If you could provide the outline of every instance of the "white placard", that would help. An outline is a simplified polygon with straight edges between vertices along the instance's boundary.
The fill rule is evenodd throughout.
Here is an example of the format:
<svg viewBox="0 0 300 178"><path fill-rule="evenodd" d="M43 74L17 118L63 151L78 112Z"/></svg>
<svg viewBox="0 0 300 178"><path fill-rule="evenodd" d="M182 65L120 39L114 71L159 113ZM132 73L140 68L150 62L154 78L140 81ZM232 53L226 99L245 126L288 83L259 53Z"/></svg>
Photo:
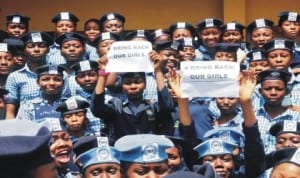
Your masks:
<svg viewBox="0 0 300 178"><path fill-rule="evenodd" d="M195 61L191 62L189 61L185 61L180 63L181 69L181 77L182 75L181 84L181 93L183 98L192 97L239 97L239 81L238 81L240 66L239 68L239 63L235 62L221 61Z"/></svg>
<svg viewBox="0 0 300 178"><path fill-rule="evenodd" d="M152 62L151 63L149 54L152 49L152 46L150 42L144 41L119 41L113 43L108 53L108 59L109 61L106 67L106 71L109 72L153 72L154 70L154 66Z"/></svg>

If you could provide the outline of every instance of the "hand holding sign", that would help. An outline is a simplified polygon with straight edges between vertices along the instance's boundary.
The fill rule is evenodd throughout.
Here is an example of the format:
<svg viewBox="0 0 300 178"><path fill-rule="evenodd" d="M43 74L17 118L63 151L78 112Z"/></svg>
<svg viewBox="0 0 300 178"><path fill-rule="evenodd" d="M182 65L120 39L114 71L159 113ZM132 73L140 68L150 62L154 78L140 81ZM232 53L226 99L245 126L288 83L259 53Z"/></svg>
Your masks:
<svg viewBox="0 0 300 178"><path fill-rule="evenodd" d="M152 46L150 42L142 41L119 41L113 43L107 56L109 60L105 70L108 72L153 72L154 68L153 64L150 60L149 54L152 49Z"/></svg>

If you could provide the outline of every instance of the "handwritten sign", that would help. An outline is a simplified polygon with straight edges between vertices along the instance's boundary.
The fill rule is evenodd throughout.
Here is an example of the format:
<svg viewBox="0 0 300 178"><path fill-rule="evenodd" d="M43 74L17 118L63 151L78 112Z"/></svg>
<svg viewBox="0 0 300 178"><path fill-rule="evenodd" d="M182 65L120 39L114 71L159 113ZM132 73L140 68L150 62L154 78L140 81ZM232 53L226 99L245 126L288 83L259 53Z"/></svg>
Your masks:
<svg viewBox="0 0 300 178"><path fill-rule="evenodd" d="M239 73L239 63L235 62L221 61L194 61L192 62L186 61L180 63L181 69L181 73L182 77L181 82L181 89L182 97L239 97L239 83L238 79Z"/></svg>
<svg viewBox="0 0 300 178"><path fill-rule="evenodd" d="M111 47L109 52L108 53L108 57L109 61L107 65L106 70L108 72L153 72L154 70L154 66L152 62L151 63L149 53L152 49L152 46L150 42L142 41L121 41L117 42L114 42Z"/></svg>

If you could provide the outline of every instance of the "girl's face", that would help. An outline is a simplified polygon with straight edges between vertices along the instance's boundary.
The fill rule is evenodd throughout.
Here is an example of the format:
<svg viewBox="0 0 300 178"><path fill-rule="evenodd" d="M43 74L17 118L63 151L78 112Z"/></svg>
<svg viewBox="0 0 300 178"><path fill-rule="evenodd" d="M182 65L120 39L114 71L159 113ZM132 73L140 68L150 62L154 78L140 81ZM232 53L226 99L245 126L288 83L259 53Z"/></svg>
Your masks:
<svg viewBox="0 0 300 178"><path fill-rule="evenodd" d="M210 163L213 167L216 173L223 178L229 178L230 174L233 172L234 168L234 163L232 155L228 154L225 154L221 155L209 155L204 157L203 159L203 163Z"/></svg>
<svg viewBox="0 0 300 178"><path fill-rule="evenodd" d="M82 58L85 52L85 48L83 44L80 41L76 40L65 41L61 46L61 54L65 57L67 61L71 61L74 62L82 60Z"/></svg>
<svg viewBox="0 0 300 178"><path fill-rule="evenodd" d="M72 132L77 132L82 131L83 127L84 129L86 118L85 113L84 111L81 111L72 113L68 114L65 114L63 117L63 118L67 125L69 130Z"/></svg>
<svg viewBox="0 0 300 178"><path fill-rule="evenodd" d="M214 60L221 61L229 61L233 62L236 61L236 56L235 52L217 51L219 52L216 52L214 56Z"/></svg>
<svg viewBox="0 0 300 178"><path fill-rule="evenodd" d="M84 177L87 178L97 178L101 177L106 178L121 178L122 176L120 168L120 165L111 163L104 163L100 164L95 164L87 167L84 172Z"/></svg>
<svg viewBox="0 0 300 178"><path fill-rule="evenodd" d="M256 75L262 71L269 69L270 69L270 67L269 63L265 60L258 60L256 61L251 61L249 65L249 70L254 72L255 76Z"/></svg>
<svg viewBox="0 0 300 178"><path fill-rule="evenodd" d="M119 34L124 31L124 25L122 21L116 19L112 19L112 20L105 21L103 24L103 32L110 32Z"/></svg>
<svg viewBox="0 0 300 178"><path fill-rule="evenodd" d="M179 56L181 61L193 61L195 58L196 57L195 48L190 46L186 46L181 50L179 50Z"/></svg>
<svg viewBox="0 0 300 178"><path fill-rule="evenodd" d="M298 22L288 21L284 21L281 26L280 28L282 36L284 37L292 40L296 39L299 34L300 30L300 23Z"/></svg>
<svg viewBox="0 0 300 178"><path fill-rule="evenodd" d="M66 20L60 20L62 21L58 21L55 25L55 29L57 36L59 36L65 33L72 32L76 31L76 27L74 23L70 21Z"/></svg>
<svg viewBox="0 0 300 178"><path fill-rule="evenodd" d="M113 42L116 42L113 40L103 40L105 41L101 41L98 45L97 51L100 56L102 56L106 54L107 54L110 49L111 46Z"/></svg>
<svg viewBox="0 0 300 178"><path fill-rule="evenodd" d="M255 46L255 47L262 48L264 44L265 44L273 39L273 30L269 28L260 28L253 30L253 32L251 34L251 39Z"/></svg>
<svg viewBox="0 0 300 178"><path fill-rule="evenodd" d="M47 75L41 75L38 80L38 84L44 93L48 95L53 95L60 94L62 91L63 85L64 83L63 76L59 75L45 74Z"/></svg>
<svg viewBox="0 0 300 178"><path fill-rule="evenodd" d="M271 68L275 68L279 70L282 70L287 69L290 65L292 61L292 57L291 53L287 50L277 49L272 51L267 54L267 58L268 62L271 67Z"/></svg>
<svg viewBox="0 0 300 178"><path fill-rule="evenodd" d="M100 27L98 23L92 21L88 23L87 23L85 27L84 28L84 33L85 35L91 42L95 40L95 39L100 33Z"/></svg>
<svg viewBox="0 0 300 178"><path fill-rule="evenodd" d="M162 162L160 163L148 163L144 164L136 163L132 163L127 170L126 173L127 178L159 178L167 175L169 170L168 165L166 162Z"/></svg>
<svg viewBox="0 0 300 178"><path fill-rule="evenodd" d="M260 93L263 97L266 103L270 105L275 105L273 106L281 105L281 103L283 99L287 92L287 89L285 83L281 80L266 80L261 83Z"/></svg>
<svg viewBox="0 0 300 178"><path fill-rule="evenodd" d="M173 33L172 36L173 40L178 40L184 38L192 38L192 35L190 31L186 29L184 29L178 28L180 29L176 29Z"/></svg>
<svg viewBox="0 0 300 178"><path fill-rule="evenodd" d="M199 38L202 39L203 44L208 47L211 48L217 43L219 42L220 36L221 34L219 29L214 27L210 28L206 28L202 30L199 34Z"/></svg>
<svg viewBox="0 0 300 178"><path fill-rule="evenodd" d="M166 152L168 156L168 163L169 167L171 170L171 172L178 170L179 167L181 162L181 158L180 156L179 149L176 147L172 147L167 149L166 148Z"/></svg>
<svg viewBox="0 0 300 178"><path fill-rule="evenodd" d="M28 31L28 26L26 24L20 23L9 23L7 26L6 32L11 36L14 37L19 38L23 35Z"/></svg>
<svg viewBox="0 0 300 178"><path fill-rule="evenodd" d="M14 64L14 60L12 54L11 54L7 52L0 52L0 74L3 75L8 75L12 68Z"/></svg>
<svg viewBox="0 0 300 178"><path fill-rule="evenodd" d="M234 30L227 30L229 31L225 31L222 36L222 41L228 43L237 43L242 41L243 40L243 36L240 31Z"/></svg>
<svg viewBox="0 0 300 178"><path fill-rule="evenodd" d="M31 42L27 44L26 43L25 50L25 55L30 58L28 59L35 60L43 60L48 52L49 50L49 49L46 43L42 42L39 42L35 43Z"/></svg>

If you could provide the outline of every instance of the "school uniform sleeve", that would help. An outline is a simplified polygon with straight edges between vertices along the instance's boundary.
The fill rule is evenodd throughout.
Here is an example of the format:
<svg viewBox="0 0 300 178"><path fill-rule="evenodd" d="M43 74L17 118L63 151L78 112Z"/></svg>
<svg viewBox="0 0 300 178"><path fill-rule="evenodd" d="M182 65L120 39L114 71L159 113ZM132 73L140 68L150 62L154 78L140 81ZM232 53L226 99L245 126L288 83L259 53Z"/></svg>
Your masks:
<svg viewBox="0 0 300 178"><path fill-rule="evenodd" d="M266 167L264 147L260 136L260 132L259 131L257 121L256 124L250 127L245 127L244 123L243 126L243 130L245 137L244 156L245 154L245 173L247 177L256 177L258 176L266 170Z"/></svg>
<svg viewBox="0 0 300 178"><path fill-rule="evenodd" d="M117 118L115 117L117 112L122 110L122 102L116 98L112 97L106 104L105 101L105 92L104 92L100 94L93 94L92 98L91 107L90 105L91 110L94 115L95 116L101 118L105 121L109 121L110 123L113 119Z"/></svg>
<svg viewBox="0 0 300 178"><path fill-rule="evenodd" d="M158 104L159 110L160 112L165 111L171 111L173 109L174 105L173 101L169 93L167 88L165 86L160 92L159 90L157 91L158 95Z"/></svg>
<svg viewBox="0 0 300 178"><path fill-rule="evenodd" d="M15 73L12 73L8 75L7 81L5 87L9 92L6 99L6 103L11 104L18 104L20 100L18 99L20 98L18 94L19 94L18 90L18 86L16 80L17 79L15 75Z"/></svg>

